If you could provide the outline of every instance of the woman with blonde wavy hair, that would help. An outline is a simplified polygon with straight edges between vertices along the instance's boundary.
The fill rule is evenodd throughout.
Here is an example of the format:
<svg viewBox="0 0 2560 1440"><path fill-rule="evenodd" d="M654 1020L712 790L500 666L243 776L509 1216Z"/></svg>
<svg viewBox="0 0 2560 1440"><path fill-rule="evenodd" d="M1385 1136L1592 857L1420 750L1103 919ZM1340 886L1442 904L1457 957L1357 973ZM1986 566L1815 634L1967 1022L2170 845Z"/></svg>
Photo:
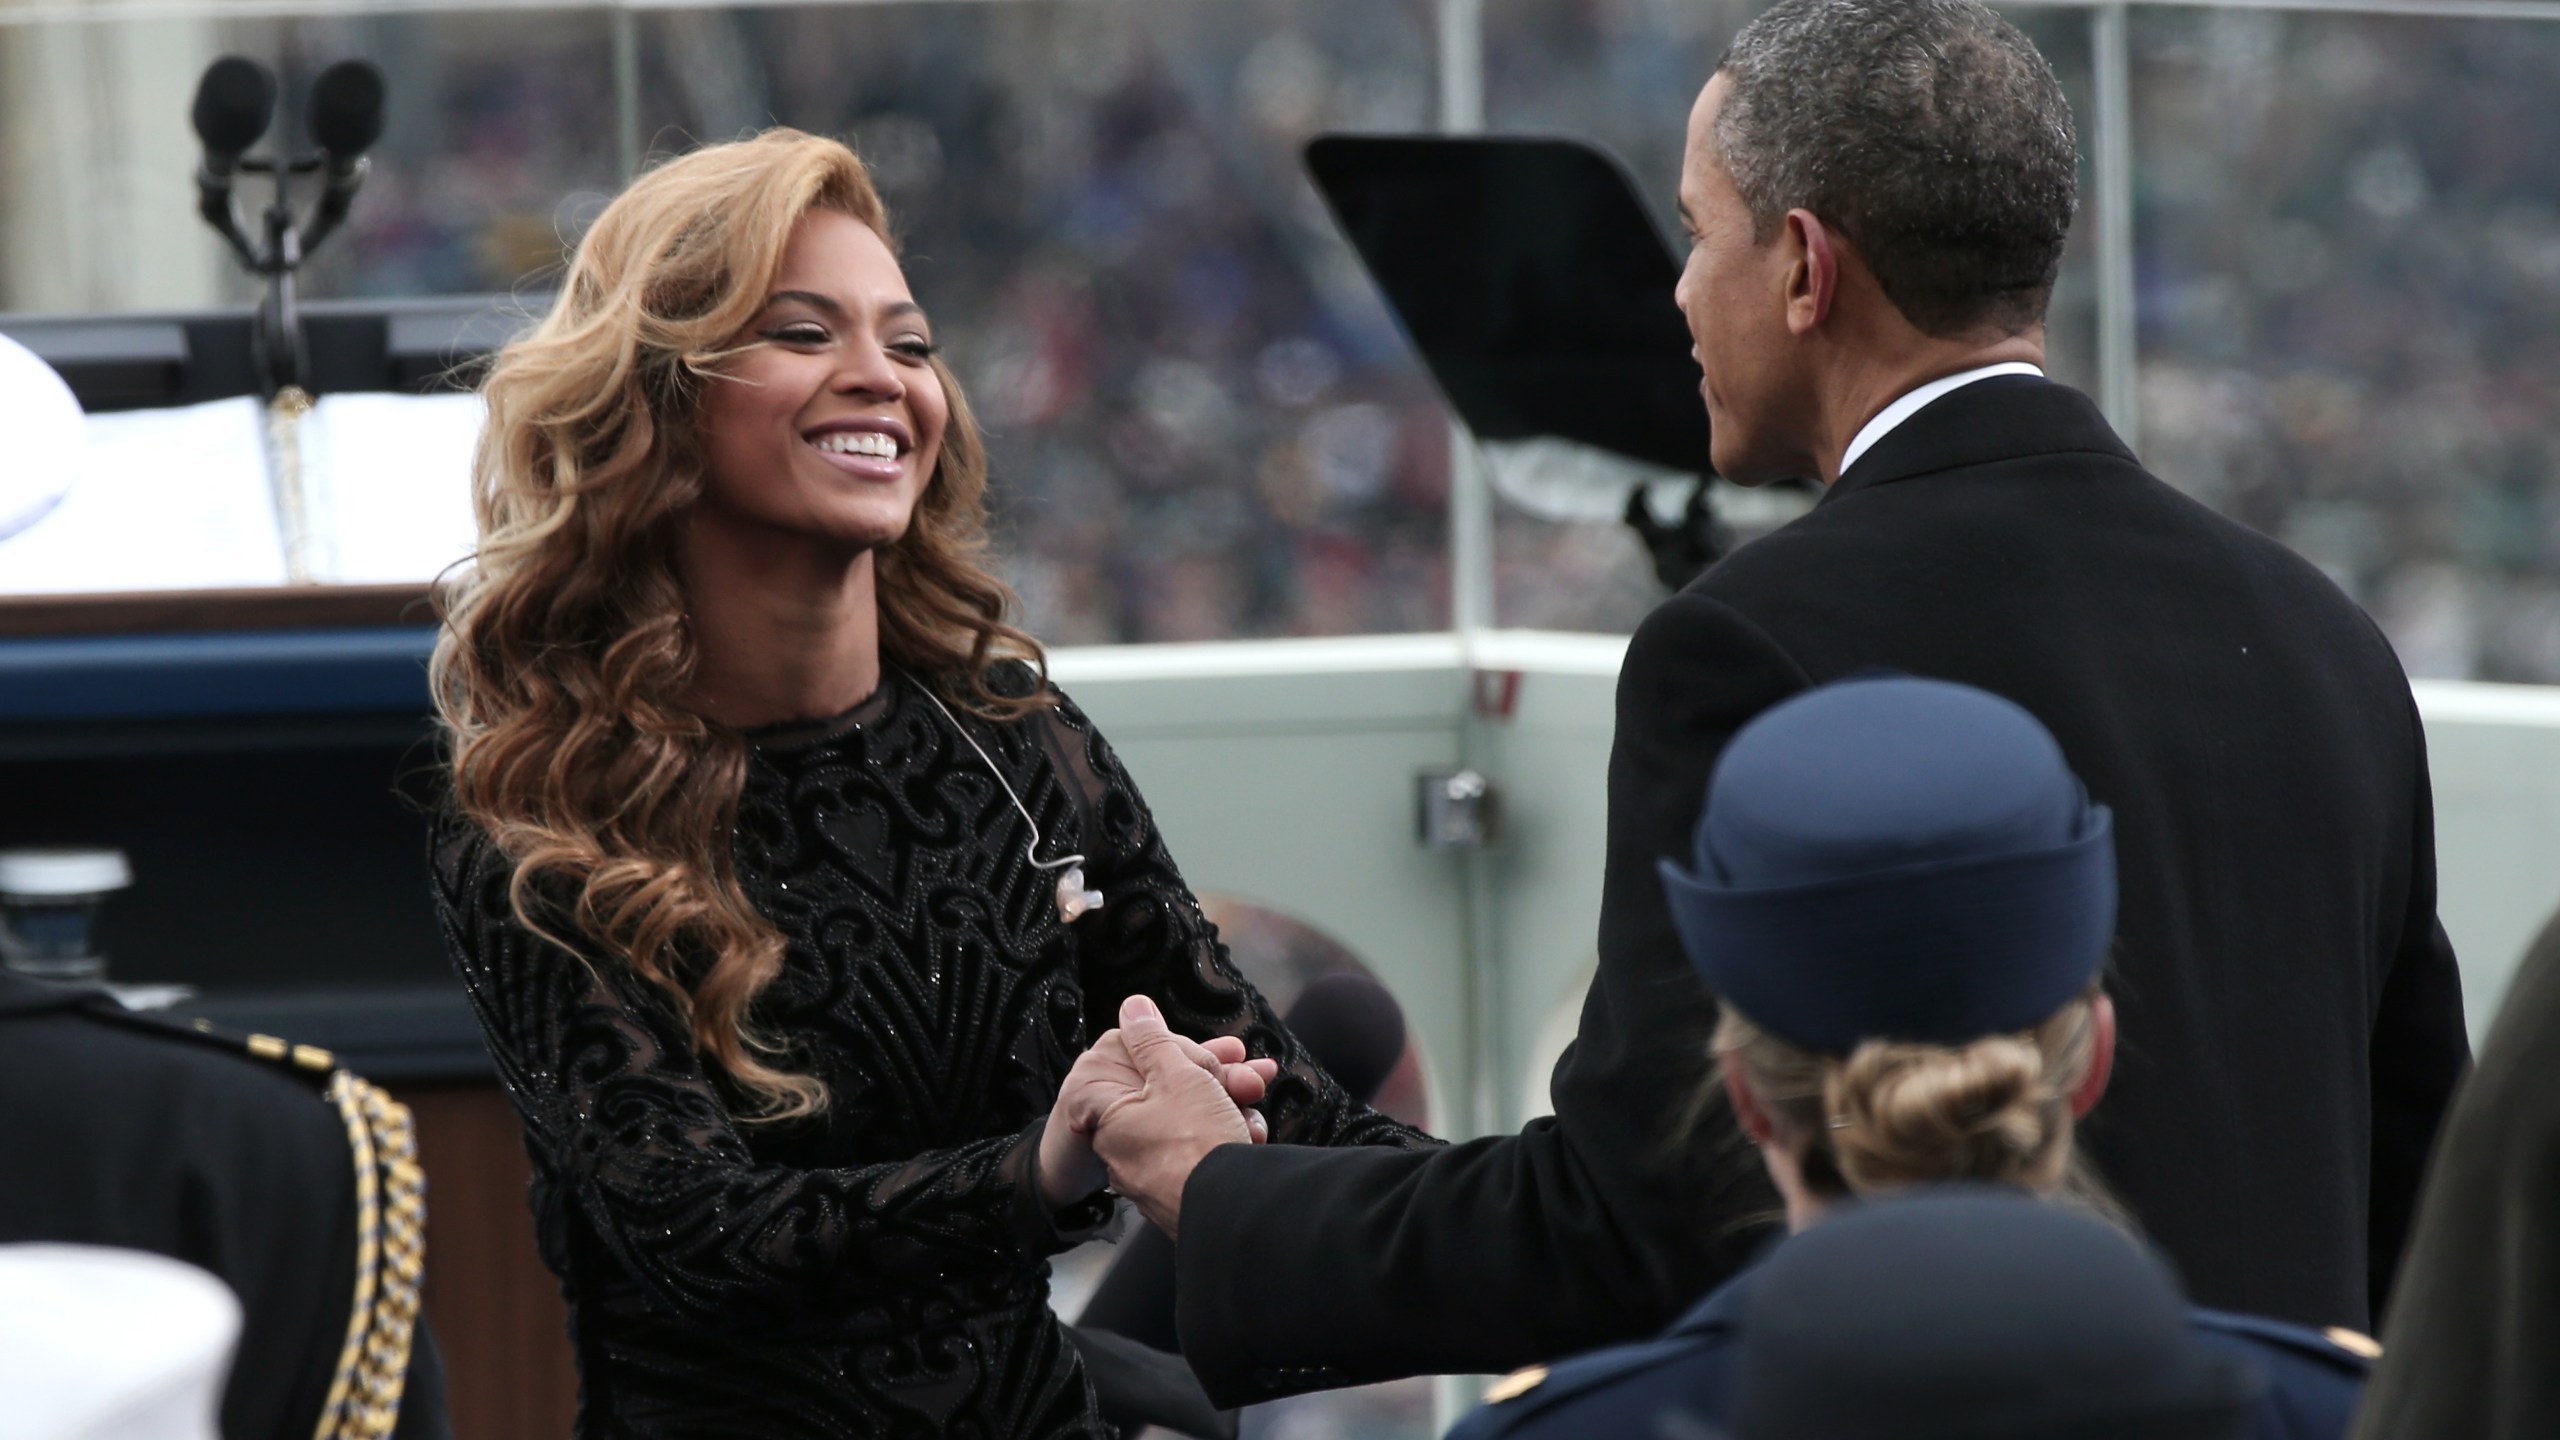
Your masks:
<svg viewBox="0 0 2560 1440"><path fill-rule="evenodd" d="M1684 949L1720 1004L1711 1046L1718 1070L1698 1109L1728 1103L1782 1201L1788 1232L1816 1227L1834 1210L1951 1184L2005 1186L2132 1224L2076 1150L2074 1130L2101 1100L2116 1056L2116 1012L2100 983L2115 927L2116 877L2111 812L2089 799L2049 732L2020 706L1972 687L1881 672L1816 688L1769 710L1739 731L1716 761L1690 865L1659 861L1670 911ZM1686 1433L1661 1418L1676 1409L1706 1427L1727 1427L1755 1270L1744 1270L1654 1341L1577 1358L1476 1414L1449 1439ZM2364 1337L2197 1309L2189 1313L2196 1339L2265 1372L2270 1385L2248 1420L2252 1440L2343 1440L2367 1369ZM2157 1439L2219 1432L2199 1417L2129 1411L2100 1418L2059 1403L2050 1427L1970 1428L1962 1415L1912 1415L1859 1438L1980 1436L2012 1440Z"/></svg>
<svg viewBox="0 0 2560 1440"><path fill-rule="evenodd" d="M1153 1001L1269 1137L1309 1144L1430 1144L1342 1095L1233 969L1111 748L1047 678L1038 645L1005 620L1011 596L982 566L985 447L900 268L882 204L854 153L834 141L782 129L679 157L636 180L583 237L549 316L496 361L475 480L477 562L447 589L433 681L451 744L451 789L433 854L446 937L528 1136L540 1250L568 1293L582 1384L582 1437L1105 1436L1078 1359L1046 1305L1046 1259L1096 1232L1111 1212L1070 1075L1131 995Z"/></svg>

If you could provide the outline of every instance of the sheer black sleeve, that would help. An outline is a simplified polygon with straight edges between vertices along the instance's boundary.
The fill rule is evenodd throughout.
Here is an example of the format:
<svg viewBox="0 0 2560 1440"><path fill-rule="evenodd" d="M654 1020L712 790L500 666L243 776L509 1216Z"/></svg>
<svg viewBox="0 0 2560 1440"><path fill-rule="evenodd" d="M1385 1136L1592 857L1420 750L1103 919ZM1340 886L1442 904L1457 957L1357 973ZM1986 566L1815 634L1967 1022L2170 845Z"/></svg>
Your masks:
<svg viewBox="0 0 2560 1440"><path fill-rule="evenodd" d="M1107 1198L1053 1215L1039 1198L1035 1168L1040 1126L890 1163L831 1169L792 1168L757 1162L671 1004L623 966L588 962L536 936L516 919L508 895L511 866L478 829L450 815L439 821L433 860L443 932L534 1150L619 1267L675 1312L724 1325L783 1325L840 1312L868 1292L987 1272L1022 1271L1084 1239L1108 1217Z"/></svg>
<svg viewBox="0 0 2560 1440"><path fill-rule="evenodd" d="M1240 974L1171 857L1147 806L1107 742L1072 701L1061 697L1056 708L1031 722L1050 728L1044 738L1086 818L1087 881L1106 895L1105 908L1082 919L1085 991L1091 1034L1116 1027L1118 1005L1129 994L1144 994L1157 1003L1173 1028L1196 1039L1232 1034L1245 1040L1250 1055L1278 1060L1281 1070L1262 1106L1275 1144L1425 1148L1442 1142L1351 1099L1308 1055L1257 990Z"/></svg>

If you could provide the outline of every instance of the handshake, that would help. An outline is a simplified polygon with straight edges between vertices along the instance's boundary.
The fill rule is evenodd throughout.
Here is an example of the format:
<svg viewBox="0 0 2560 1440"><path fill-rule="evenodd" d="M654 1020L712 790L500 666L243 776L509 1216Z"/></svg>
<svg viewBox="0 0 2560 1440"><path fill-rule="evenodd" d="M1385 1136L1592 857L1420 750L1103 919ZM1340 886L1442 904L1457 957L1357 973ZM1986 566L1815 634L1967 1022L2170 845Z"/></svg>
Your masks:
<svg viewBox="0 0 2560 1440"><path fill-rule="evenodd" d="M1183 1186L1200 1159L1222 1143L1262 1143L1269 1135L1264 1117L1250 1107L1260 1102L1276 1072L1276 1061L1247 1058L1242 1040L1218 1036L1203 1044L1173 1033L1149 998L1131 995L1120 1007L1121 1027L1105 1033L1077 1060L1063 1084L1042 1135L1038 1158L1041 1197L1053 1210L1077 1203L1108 1183L1170 1237L1176 1233Z"/></svg>

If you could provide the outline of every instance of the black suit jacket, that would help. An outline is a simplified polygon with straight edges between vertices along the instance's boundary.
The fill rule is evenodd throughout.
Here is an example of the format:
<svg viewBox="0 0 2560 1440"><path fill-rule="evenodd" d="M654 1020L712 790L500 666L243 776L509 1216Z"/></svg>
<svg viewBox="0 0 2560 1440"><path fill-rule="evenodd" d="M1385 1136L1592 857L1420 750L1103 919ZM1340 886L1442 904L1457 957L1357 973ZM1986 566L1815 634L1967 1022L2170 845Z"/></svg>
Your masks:
<svg viewBox="0 0 2560 1440"><path fill-rule="evenodd" d="M1980 381L1936 400L1865 453L1808 516L1738 551L1658 609L1634 635L1619 678L1598 973L1552 1088L1556 1114L1512 1136L1419 1153L1221 1147L1185 1190L1179 1253L1183 1348L1220 1402L1412 1373L1488 1372L1654 1331L1737 1267L1754 1241L1749 1219L1772 1198L1724 1118L1680 1157L1663 1154L1699 1074L1713 1006L1681 955L1653 869L1658 856L1686 854L1711 765L1740 724L1805 687L1878 666L1974 684L2017 700L2047 724L2095 796L2115 808L2122 900L2113 978L2124 1035L2114 1087L2083 1134L2100 1165L2207 1306L2362 1329L2401 1244L2429 1139L2467 1057L2453 957L2437 922L2431 803L2420 722L2396 657L2364 614L2308 563L2147 475L2082 394L2026 376Z"/></svg>

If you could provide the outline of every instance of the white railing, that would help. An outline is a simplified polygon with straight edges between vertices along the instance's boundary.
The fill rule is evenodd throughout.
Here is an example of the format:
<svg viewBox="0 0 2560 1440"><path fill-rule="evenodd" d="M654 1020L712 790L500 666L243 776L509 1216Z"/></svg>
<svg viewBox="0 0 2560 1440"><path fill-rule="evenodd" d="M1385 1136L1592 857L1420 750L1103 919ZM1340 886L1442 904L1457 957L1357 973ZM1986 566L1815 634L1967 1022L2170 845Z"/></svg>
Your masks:
<svg viewBox="0 0 2560 1440"><path fill-rule="evenodd" d="M1025 0L761 0L495 0L24 0L13 4L0 0L0 26L75 23L113 23L140 20L208 20L362 16L432 12L463 14L527 11L583 11L763 8L855 8L884 5L1029 3ZM2164 9L2216 9L2412 16L2441 19L2560 21L2560 0L1994 0L1997 4L2021 8L2096 10L2117 6ZM1473 0L1440 0L1441 4L1473 12Z"/></svg>
<svg viewBox="0 0 2560 1440"><path fill-rule="evenodd" d="M1404 997L1426 1051L1435 1114L1453 1135L1509 1129L1538 1108L1558 1037L1568 1035L1593 954L1605 831L1605 775L1624 638L1489 630L1468 638L1445 634L1059 650L1052 671L1115 742L1149 800L1192 883L1291 914L1343 942ZM2483 1033L2526 942L2560 905L2560 688L2424 682L2414 687L2430 742L2441 878L2441 913L2460 956L2474 1035ZM1488 775L1502 797L1503 836L1483 852L1425 852L1414 838L1414 778L1421 770L1462 765Z"/></svg>

